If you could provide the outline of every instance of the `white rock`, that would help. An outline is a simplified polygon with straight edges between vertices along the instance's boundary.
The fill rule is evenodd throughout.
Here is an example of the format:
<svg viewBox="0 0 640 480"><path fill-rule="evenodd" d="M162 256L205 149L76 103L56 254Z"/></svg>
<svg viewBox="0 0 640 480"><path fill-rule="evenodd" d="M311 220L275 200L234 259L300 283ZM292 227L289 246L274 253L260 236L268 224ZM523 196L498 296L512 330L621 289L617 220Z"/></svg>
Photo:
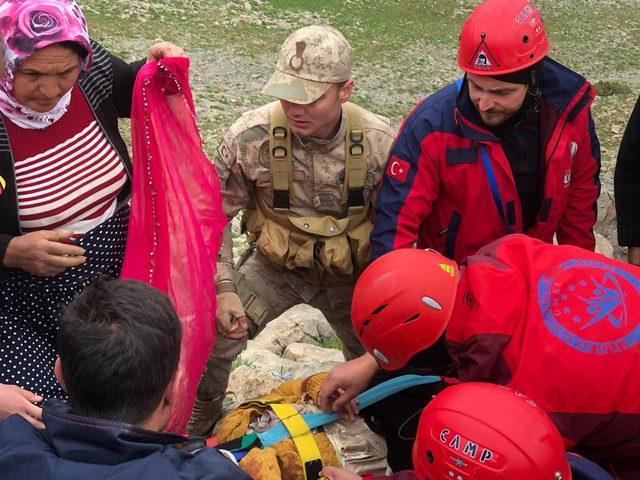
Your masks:
<svg viewBox="0 0 640 480"><path fill-rule="evenodd" d="M298 362L313 363L329 362L342 363L346 360L341 350L325 348L315 345L300 343L294 343L289 345L288 345L283 354L283 358Z"/></svg>
<svg viewBox="0 0 640 480"><path fill-rule="evenodd" d="M301 304L293 307L269 323L261 333L253 340L248 342L248 349L260 349L267 350L281 356L288 345L295 343L319 344L335 339L336 335L324 316L319 310L305 304Z"/></svg>
<svg viewBox="0 0 640 480"><path fill-rule="evenodd" d="M247 365L242 365L232 371L230 375L227 391L223 407L224 415L232 411L244 402L266 395L281 384L282 380L268 372L251 367Z"/></svg>
<svg viewBox="0 0 640 480"><path fill-rule="evenodd" d="M251 368L262 371L282 380L303 379L311 375L329 370L342 362L340 361L309 361L311 362L295 361L281 357L273 353L266 350L254 349L249 349L241 354L243 360L251 364Z"/></svg>

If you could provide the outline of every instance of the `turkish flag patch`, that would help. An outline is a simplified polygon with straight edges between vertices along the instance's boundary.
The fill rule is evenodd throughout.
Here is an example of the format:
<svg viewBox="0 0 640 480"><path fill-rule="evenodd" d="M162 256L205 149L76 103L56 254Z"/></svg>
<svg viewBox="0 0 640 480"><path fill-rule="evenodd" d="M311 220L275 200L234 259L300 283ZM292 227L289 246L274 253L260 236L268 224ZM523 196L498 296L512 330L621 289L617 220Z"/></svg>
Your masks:
<svg viewBox="0 0 640 480"><path fill-rule="evenodd" d="M406 180L409 170L410 166L409 162L400 159L392 155L388 163L387 172L386 170L387 175L394 179L404 183Z"/></svg>

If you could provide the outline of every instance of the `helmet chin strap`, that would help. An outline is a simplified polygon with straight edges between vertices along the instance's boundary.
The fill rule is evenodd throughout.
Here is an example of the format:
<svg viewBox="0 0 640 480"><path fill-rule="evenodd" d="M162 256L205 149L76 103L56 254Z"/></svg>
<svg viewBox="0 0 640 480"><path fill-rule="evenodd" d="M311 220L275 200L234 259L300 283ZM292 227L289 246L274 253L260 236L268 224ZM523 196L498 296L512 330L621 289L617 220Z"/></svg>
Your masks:
<svg viewBox="0 0 640 480"><path fill-rule="evenodd" d="M541 96L541 91L539 87L540 79L538 74L538 70L535 68L531 68L529 74L529 81L527 93L537 98Z"/></svg>

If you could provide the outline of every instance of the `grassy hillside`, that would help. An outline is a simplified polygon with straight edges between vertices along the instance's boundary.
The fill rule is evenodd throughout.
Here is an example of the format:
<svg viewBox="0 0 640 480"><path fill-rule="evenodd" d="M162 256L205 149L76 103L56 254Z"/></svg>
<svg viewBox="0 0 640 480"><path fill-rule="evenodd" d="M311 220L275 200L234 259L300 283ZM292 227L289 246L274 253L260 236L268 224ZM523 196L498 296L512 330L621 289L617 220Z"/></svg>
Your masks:
<svg viewBox="0 0 640 480"><path fill-rule="evenodd" d="M463 20L479 1L475 0L244 0L236 1L207 0L80 0L81 5L88 19L92 35L114 53L128 59L140 57L154 40L163 39L185 46L193 60L192 86L197 98L200 121L209 153L213 151L222 133L240 113L269 100L259 92L272 72L279 47L289 32L301 26L313 24L330 24L341 30L356 49L355 69L357 82L355 101L377 112L391 117L396 127L414 103L460 75L455 63L457 37ZM542 11L552 42L551 56L586 76L600 87L601 94L594 105L594 116L603 147L603 158L606 169L611 167L628 117L640 90L640 13L635 0L539 0L537 4Z"/></svg>

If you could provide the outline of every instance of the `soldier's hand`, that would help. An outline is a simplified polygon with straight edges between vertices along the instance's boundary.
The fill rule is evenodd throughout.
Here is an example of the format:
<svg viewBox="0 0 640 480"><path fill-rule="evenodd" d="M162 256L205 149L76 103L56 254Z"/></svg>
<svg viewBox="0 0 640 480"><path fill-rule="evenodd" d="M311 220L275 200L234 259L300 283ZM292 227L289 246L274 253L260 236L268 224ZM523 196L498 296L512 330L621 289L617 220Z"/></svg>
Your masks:
<svg viewBox="0 0 640 480"><path fill-rule="evenodd" d="M248 322L241 300L237 294L233 292L225 292L217 294L217 301L216 324L218 332L226 338L237 340L245 339L248 335Z"/></svg>
<svg viewBox="0 0 640 480"><path fill-rule="evenodd" d="M638 266L640 266L640 247L629 247L628 250L628 262L633 265Z"/></svg>
<svg viewBox="0 0 640 480"><path fill-rule="evenodd" d="M49 231L45 230L28 233L24 235L13 237L8 244L2 263L5 267L21 269L37 276L48 277L56 275L71 267L83 264L86 260L84 249L70 244L73 231Z"/></svg>

